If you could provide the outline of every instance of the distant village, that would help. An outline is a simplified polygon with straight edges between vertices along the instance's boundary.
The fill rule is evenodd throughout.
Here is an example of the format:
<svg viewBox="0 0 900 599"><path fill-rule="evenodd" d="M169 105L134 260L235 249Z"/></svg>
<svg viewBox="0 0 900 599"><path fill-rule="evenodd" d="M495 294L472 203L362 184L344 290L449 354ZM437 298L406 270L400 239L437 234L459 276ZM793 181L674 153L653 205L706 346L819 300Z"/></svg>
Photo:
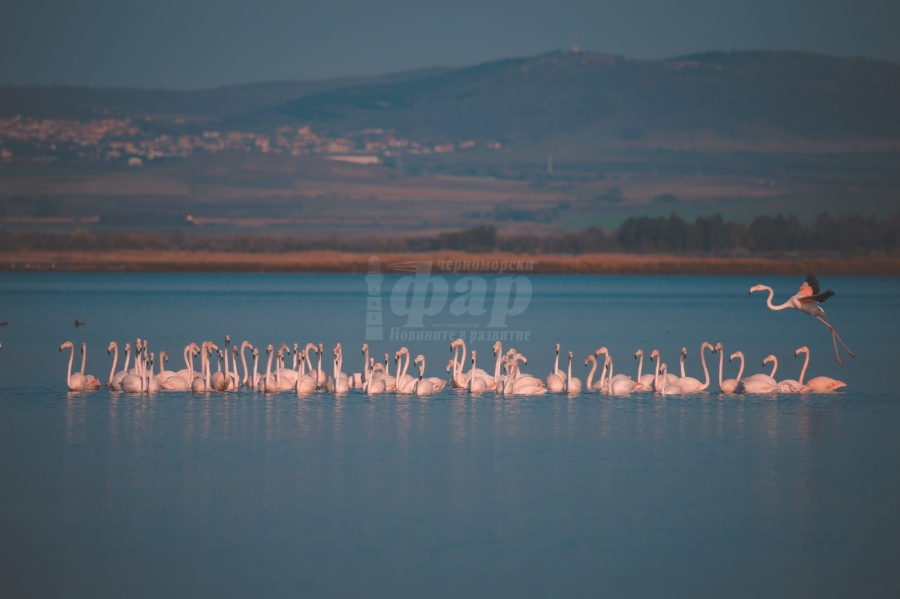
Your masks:
<svg viewBox="0 0 900 599"><path fill-rule="evenodd" d="M308 124L300 127L280 126L272 134L238 131L208 130L199 135L193 134L173 135L165 134L153 135L132 119L106 119L87 121L33 118L17 116L9 119L0 119L0 159L7 161L51 162L65 156L92 161L117 162L137 166L159 159L229 151L255 152L297 156L315 154L334 160L363 164L380 164L385 158L408 154L443 154L469 150L479 147L495 150L502 148L499 142L478 142L471 140L430 145L403 138L394 132L380 129L367 129L341 137L330 137L314 132Z"/></svg>

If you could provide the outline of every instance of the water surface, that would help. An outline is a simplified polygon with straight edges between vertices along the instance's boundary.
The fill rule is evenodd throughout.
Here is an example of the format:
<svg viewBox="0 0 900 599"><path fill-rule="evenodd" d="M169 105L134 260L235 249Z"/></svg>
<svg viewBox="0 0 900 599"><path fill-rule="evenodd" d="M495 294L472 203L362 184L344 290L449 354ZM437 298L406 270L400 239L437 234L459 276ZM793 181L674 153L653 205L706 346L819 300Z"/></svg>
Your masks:
<svg viewBox="0 0 900 599"><path fill-rule="evenodd" d="M658 348L674 370L681 345L689 347L688 374L700 377L698 347L704 339L747 354L747 372L762 372L761 359L770 352L780 358L779 378L796 378L802 363L793 350L807 344L812 352L810 372L846 380L847 391L830 395L726 398L715 391L676 398L649 395L512 398L447 391L428 398L265 394L243 391L223 395L67 393L63 377L69 354L56 351L62 341L88 342L88 371L105 380L109 370L106 344L143 337L177 363L185 343L229 335L258 345L312 341L345 345L344 371L359 371L367 307L363 276L2 274L0 278L0 342L0 588L5 596L401 596L648 596L895 596L898 591L900 409L889 377L900 295L897 279L823 279L837 294L824 308L858 358L838 368L827 329L805 314L767 311L763 297L746 295L752 283L768 282L785 298L799 283L792 278L692 277L531 277L534 295L523 314L509 319L509 330L529 332L529 341L513 344L529 357L528 370L543 377L550 371L556 341L576 355L573 371L585 378L584 357L601 345L612 350L618 369L634 374L633 350ZM413 342L410 349L427 357L429 374L441 374L451 353L445 342ZM444 311L430 319L430 325L484 327L487 317L455 317ZM397 277L386 278L383 311L386 333L404 321L389 310L387 296ZM374 353L394 353L400 341L370 341ZM489 342L470 346L490 360ZM726 377L737 374L726 360Z"/></svg>

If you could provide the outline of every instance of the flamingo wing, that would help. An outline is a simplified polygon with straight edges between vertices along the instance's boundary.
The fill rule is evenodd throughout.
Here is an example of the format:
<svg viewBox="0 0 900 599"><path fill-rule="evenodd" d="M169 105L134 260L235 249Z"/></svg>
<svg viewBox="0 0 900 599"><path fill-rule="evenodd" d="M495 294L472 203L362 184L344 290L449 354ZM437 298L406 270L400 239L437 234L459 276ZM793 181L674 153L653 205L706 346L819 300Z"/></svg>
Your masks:
<svg viewBox="0 0 900 599"><path fill-rule="evenodd" d="M820 287L817 279L813 274L808 274L804 282L800 288L800 292L804 295L818 295L820 292Z"/></svg>
<svg viewBox="0 0 900 599"><path fill-rule="evenodd" d="M834 292L831 290L826 290L825 292L812 295L805 295L798 298L798 301L802 304L809 304L815 302L821 303L825 301L834 295Z"/></svg>

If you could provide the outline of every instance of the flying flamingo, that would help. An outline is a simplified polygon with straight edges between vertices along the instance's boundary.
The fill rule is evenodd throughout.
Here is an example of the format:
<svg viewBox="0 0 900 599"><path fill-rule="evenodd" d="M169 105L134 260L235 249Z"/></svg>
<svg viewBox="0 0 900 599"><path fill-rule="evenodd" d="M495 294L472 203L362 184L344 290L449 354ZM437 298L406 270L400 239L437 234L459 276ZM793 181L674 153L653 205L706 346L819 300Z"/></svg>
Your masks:
<svg viewBox="0 0 900 599"><path fill-rule="evenodd" d="M774 294L773 288L763 285L757 285L750 288L749 294L758 291L768 291L767 305L769 309L777 311L789 308L794 308L815 317L829 328L832 334L836 357L839 365L844 366L838 353L837 342L840 342L849 355L853 358L857 357L843 342L832 325L827 322L826 313L820 305L835 294L831 289L820 293L820 286L815 276L809 274L797 293L782 304L776 306L772 302Z"/></svg>
<svg viewBox="0 0 900 599"><path fill-rule="evenodd" d="M824 392L833 391L846 386L846 383L828 377L820 376L811 379L805 384L809 389L815 392ZM796 350L795 356L805 352L806 355L804 365L800 375L799 382L802 385L809 361L810 353L809 348L805 346Z"/></svg>

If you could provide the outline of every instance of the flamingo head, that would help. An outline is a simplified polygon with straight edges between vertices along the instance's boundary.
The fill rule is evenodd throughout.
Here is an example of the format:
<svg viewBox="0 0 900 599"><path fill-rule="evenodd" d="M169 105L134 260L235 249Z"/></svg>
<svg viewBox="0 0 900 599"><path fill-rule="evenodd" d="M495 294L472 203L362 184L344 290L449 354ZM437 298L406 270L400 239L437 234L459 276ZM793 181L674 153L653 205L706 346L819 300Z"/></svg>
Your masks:
<svg viewBox="0 0 900 599"><path fill-rule="evenodd" d="M60 352L68 348L72 348L74 347L72 342L71 341L67 341L60 345L59 350Z"/></svg>
<svg viewBox="0 0 900 599"><path fill-rule="evenodd" d="M416 356L413 363L415 364L419 364L421 361L423 364L425 359L423 355L420 354Z"/></svg>
<svg viewBox="0 0 900 599"><path fill-rule="evenodd" d="M225 346L227 347L230 343L230 335L227 335L226 333L224 340L225 338Z"/></svg>
<svg viewBox="0 0 900 599"><path fill-rule="evenodd" d="M367 343L364 343L362 347L362 353L364 356L367 352L369 348Z"/></svg>
<svg viewBox="0 0 900 599"><path fill-rule="evenodd" d="M584 365L587 366L591 362L595 362L596 364L596 359L595 355L591 354L589 354L585 360Z"/></svg>
<svg viewBox="0 0 900 599"><path fill-rule="evenodd" d="M570 351L568 353L568 359L571 361L573 358L573 353L574 352Z"/></svg>
<svg viewBox="0 0 900 599"><path fill-rule="evenodd" d="M253 348L251 353L254 358L257 358L259 354L259 352L258 348Z"/></svg>
<svg viewBox="0 0 900 599"><path fill-rule="evenodd" d="M476 359L476 350L472 350L471 354L472 356L472 360L473 364L475 363Z"/></svg>
<svg viewBox="0 0 900 599"><path fill-rule="evenodd" d="M809 351L808 347L804 346L795 350L795 357L801 353L809 353Z"/></svg>
<svg viewBox="0 0 900 599"><path fill-rule="evenodd" d="M82 354L85 353L86 347L86 342L82 342L81 344L80 351Z"/></svg>
<svg viewBox="0 0 900 599"><path fill-rule="evenodd" d="M502 342L498 340L494 343L493 348L493 354L496 355L500 352L502 351Z"/></svg>
<svg viewBox="0 0 900 599"><path fill-rule="evenodd" d="M686 347L682 347L681 350L681 357L684 359L688 358L687 357L687 351Z"/></svg>
<svg viewBox="0 0 900 599"><path fill-rule="evenodd" d="M274 351L274 347L272 344L268 344L266 348L266 351L267 355L273 352Z"/></svg>
<svg viewBox="0 0 900 599"><path fill-rule="evenodd" d="M607 348L606 347L602 347L595 351L595 356L599 356L600 354L604 354L608 355L609 353Z"/></svg>
<svg viewBox="0 0 900 599"><path fill-rule="evenodd" d="M720 342L718 342L715 346L713 350L716 353L723 350L723 344Z"/></svg>
<svg viewBox="0 0 900 599"><path fill-rule="evenodd" d="M661 363L660 366L660 371L664 374L666 374L667 370L667 366L665 363Z"/></svg>
<svg viewBox="0 0 900 599"><path fill-rule="evenodd" d="M232 348L232 352L234 356L237 356L239 352L239 348L237 346L233 346Z"/></svg>
<svg viewBox="0 0 900 599"><path fill-rule="evenodd" d="M562 346L558 343L556 343L556 351L557 355L559 354L561 347Z"/></svg>
<svg viewBox="0 0 900 599"><path fill-rule="evenodd" d="M191 343L189 347L192 354L193 355L198 355L200 351L200 347L195 343Z"/></svg>
<svg viewBox="0 0 900 599"><path fill-rule="evenodd" d="M168 356L166 352L164 351L162 351L159 353L161 361L164 363L168 362Z"/></svg>
<svg viewBox="0 0 900 599"><path fill-rule="evenodd" d="M111 341L107 349L108 355L113 349L117 349L117 345L115 341Z"/></svg>
<svg viewBox="0 0 900 599"><path fill-rule="evenodd" d="M766 289L766 287L762 285L756 285L752 287L751 287L749 291L748 295L758 291L762 291Z"/></svg>
<svg viewBox="0 0 900 599"><path fill-rule="evenodd" d="M635 352L634 357L636 359L644 355L642 349L639 349Z"/></svg>
<svg viewBox="0 0 900 599"><path fill-rule="evenodd" d="M764 366L771 362L775 361L776 357L773 355L769 355L763 360L763 364Z"/></svg>

